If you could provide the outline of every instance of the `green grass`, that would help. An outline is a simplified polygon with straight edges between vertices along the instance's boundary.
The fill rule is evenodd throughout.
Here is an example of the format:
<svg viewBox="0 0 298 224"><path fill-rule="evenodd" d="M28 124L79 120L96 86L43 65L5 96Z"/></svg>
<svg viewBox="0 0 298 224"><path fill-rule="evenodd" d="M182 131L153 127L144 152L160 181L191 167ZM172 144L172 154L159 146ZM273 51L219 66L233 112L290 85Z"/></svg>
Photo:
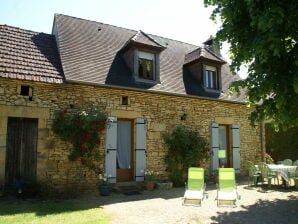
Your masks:
<svg viewBox="0 0 298 224"><path fill-rule="evenodd" d="M103 211L104 210L97 205L93 205L79 201L71 200L64 200L66 201L55 202L51 201L39 202L32 202L20 201L0 203L0 223L11 224L61 224L96 224L98 223L103 224L107 224L110 219Z"/></svg>

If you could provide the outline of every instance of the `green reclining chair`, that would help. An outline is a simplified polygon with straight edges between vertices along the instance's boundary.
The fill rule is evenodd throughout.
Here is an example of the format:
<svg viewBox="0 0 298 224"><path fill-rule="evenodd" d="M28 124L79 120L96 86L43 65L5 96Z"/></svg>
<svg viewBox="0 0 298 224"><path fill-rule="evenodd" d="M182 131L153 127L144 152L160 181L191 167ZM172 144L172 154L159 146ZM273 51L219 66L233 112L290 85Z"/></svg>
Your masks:
<svg viewBox="0 0 298 224"><path fill-rule="evenodd" d="M240 195L238 195L235 177L235 172L234 168L219 168L218 186L217 193L217 203L218 207L223 205L232 206L236 206L236 201L240 199Z"/></svg>
<svg viewBox="0 0 298 224"><path fill-rule="evenodd" d="M204 198L207 198L207 194L205 192L205 188L206 186L204 182L204 169L202 168L194 167L190 167L188 170L188 179L184 196L183 205L197 205L201 206L201 203Z"/></svg>

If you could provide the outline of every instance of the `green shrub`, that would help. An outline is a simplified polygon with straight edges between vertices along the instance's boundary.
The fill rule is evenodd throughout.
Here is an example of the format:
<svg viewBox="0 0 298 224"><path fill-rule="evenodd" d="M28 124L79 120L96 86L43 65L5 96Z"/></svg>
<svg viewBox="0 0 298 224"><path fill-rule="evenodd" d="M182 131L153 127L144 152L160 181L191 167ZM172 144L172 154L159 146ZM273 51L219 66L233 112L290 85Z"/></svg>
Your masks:
<svg viewBox="0 0 298 224"><path fill-rule="evenodd" d="M182 125L175 128L172 133L164 136L164 141L168 151L165 157L165 161L167 164L167 169L169 172L169 177L172 182L174 186L183 186L186 180L188 168L192 166L199 166L201 162L209 157L209 151L207 147L207 142L205 138L199 135L199 133L192 130Z"/></svg>

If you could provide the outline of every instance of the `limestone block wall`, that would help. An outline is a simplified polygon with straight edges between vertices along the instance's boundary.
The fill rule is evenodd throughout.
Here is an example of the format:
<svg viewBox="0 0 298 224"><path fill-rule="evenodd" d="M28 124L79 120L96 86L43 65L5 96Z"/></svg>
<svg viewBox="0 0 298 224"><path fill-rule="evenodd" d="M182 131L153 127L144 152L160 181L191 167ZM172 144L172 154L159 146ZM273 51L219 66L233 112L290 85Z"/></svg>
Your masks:
<svg viewBox="0 0 298 224"><path fill-rule="evenodd" d="M4 181L7 122L9 116L38 118L37 171L38 181L43 184L45 190L67 191L95 190L97 177L91 172L87 170L78 162L72 162L68 160L70 145L53 135L51 128L54 109L72 106L80 108L95 106L102 108L109 116L116 116L120 118L132 118L142 117L147 119L147 163L148 167L166 174L165 169L164 157L166 152L162 136L166 133L171 132L176 125L183 124L197 130L210 141L210 125L212 121L222 124L240 124L241 163L242 167L245 160L257 161L261 159L261 133L259 127L251 128L248 118L251 110L242 104L211 100L195 97L189 97L172 94L124 89L101 86L87 86L76 84L50 84L0 78L0 181ZM18 93L19 85L27 85L33 88L33 94L32 101ZM99 149L101 156L98 166L104 167L104 149L105 133L103 132ZM128 105L121 105L121 99L124 95L128 97ZM180 120L183 114L187 115L186 120ZM207 170L210 165L206 165Z"/></svg>

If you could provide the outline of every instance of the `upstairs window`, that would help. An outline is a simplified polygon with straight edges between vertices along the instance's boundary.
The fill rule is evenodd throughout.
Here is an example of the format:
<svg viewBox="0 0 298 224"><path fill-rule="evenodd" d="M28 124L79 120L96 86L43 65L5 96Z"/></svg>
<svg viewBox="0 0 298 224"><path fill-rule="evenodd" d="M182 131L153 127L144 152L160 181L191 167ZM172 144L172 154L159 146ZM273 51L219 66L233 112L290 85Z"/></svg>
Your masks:
<svg viewBox="0 0 298 224"><path fill-rule="evenodd" d="M151 53L145 52L140 51L138 57L138 77L141 79L155 80L155 55Z"/></svg>
<svg viewBox="0 0 298 224"><path fill-rule="evenodd" d="M204 72L204 84L207 89L218 90L219 90L219 79L218 75L217 68L212 66L207 66L206 64Z"/></svg>

